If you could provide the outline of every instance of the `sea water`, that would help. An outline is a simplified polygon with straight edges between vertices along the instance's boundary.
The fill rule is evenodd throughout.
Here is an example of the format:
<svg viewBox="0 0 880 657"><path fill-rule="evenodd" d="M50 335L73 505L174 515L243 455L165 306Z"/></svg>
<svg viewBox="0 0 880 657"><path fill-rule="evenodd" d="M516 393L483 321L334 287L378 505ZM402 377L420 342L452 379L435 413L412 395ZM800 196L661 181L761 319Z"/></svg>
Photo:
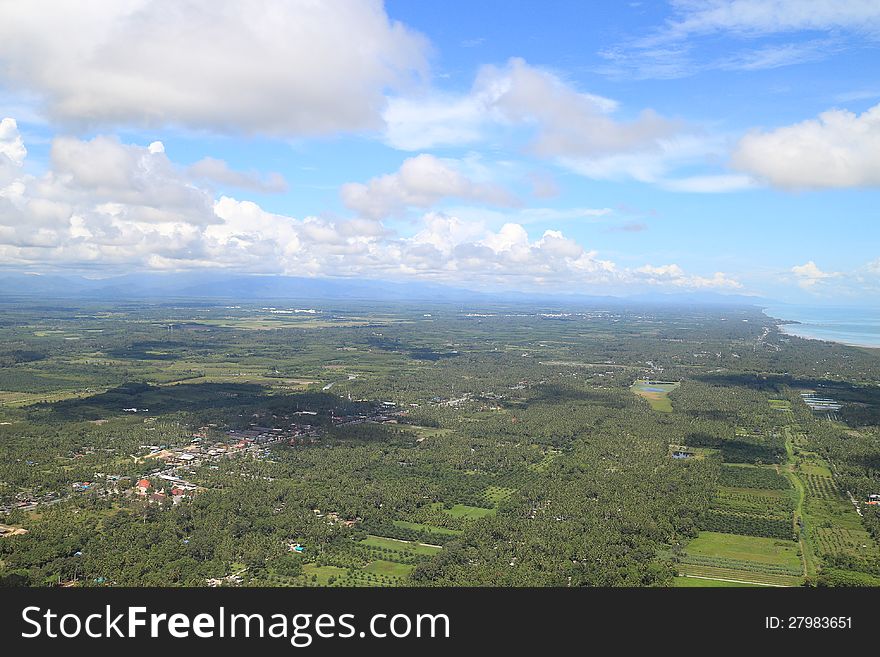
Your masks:
<svg viewBox="0 0 880 657"><path fill-rule="evenodd" d="M880 348L880 308L817 307L793 305L780 305L764 308L764 313L772 318L796 321L799 324L786 324L779 327L783 332L805 338L824 340L851 345Z"/></svg>

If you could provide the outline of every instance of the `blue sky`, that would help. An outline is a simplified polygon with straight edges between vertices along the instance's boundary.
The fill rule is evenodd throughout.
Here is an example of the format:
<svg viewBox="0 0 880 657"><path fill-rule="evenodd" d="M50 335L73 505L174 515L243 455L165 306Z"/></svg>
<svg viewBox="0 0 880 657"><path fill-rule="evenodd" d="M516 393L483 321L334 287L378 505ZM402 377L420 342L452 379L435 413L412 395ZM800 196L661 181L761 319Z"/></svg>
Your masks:
<svg viewBox="0 0 880 657"><path fill-rule="evenodd" d="M871 1L755 0L660 2L408 2L230 2L131 0L65 7L39 0L7 6L0 32L0 137L0 262L5 268L36 273L66 271L101 277L130 271L216 269L267 274L425 280L481 289L571 291L605 294L698 291L759 295L785 301L877 305L880 300L880 53L880 4Z"/></svg>

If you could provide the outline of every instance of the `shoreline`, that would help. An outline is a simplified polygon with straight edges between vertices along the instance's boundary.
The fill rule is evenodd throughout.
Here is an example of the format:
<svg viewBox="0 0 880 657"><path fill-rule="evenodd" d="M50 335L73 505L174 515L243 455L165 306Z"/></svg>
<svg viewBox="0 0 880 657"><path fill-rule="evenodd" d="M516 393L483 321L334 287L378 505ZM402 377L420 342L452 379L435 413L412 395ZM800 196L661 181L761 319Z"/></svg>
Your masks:
<svg viewBox="0 0 880 657"><path fill-rule="evenodd" d="M875 343L867 342L862 342L857 339L836 338L822 335L823 327L799 320L782 318L768 313L768 308L764 307L760 310L769 319L773 321L780 332L787 336L836 344L864 349L880 350L880 336ZM812 332L810 328L815 328L818 332ZM826 329L832 331L834 329Z"/></svg>

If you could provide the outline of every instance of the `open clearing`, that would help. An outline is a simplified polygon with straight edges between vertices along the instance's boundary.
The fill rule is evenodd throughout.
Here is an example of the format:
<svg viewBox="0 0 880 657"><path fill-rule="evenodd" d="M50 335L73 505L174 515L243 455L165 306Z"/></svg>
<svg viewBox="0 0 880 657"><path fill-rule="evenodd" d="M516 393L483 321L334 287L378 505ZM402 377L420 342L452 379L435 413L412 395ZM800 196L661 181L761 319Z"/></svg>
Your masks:
<svg viewBox="0 0 880 657"><path fill-rule="evenodd" d="M398 527L420 531L424 531L430 533L448 535L458 535L463 532L460 530L451 529L432 525L398 520L394 520L393 524Z"/></svg>
<svg viewBox="0 0 880 657"><path fill-rule="evenodd" d="M397 578L404 578L413 570L414 566L385 560L376 560L371 562L363 568L365 572Z"/></svg>
<svg viewBox="0 0 880 657"><path fill-rule="evenodd" d="M671 413L673 409L668 395L680 385L676 382L651 381L647 380L636 380L632 386L631 389L635 394L647 400L651 408L656 411Z"/></svg>
<svg viewBox="0 0 880 657"><path fill-rule="evenodd" d="M802 565L797 553L797 544L793 541L715 532L700 532L697 538L692 541L686 548L688 554L758 562L759 563L781 565L797 569Z"/></svg>
<svg viewBox="0 0 880 657"><path fill-rule="evenodd" d="M461 504L456 504L450 509L443 508L438 502L437 507L452 517L457 518L480 518L495 514L496 510L492 508L477 507Z"/></svg>
<svg viewBox="0 0 880 657"><path fill-rule="evenodd" d="M705 588L709 587L713 588L724 587L753 587L766 586L763 584L752 582L746 582L722 579L716 579L694 575L684 575L682 576L676 576L673 580L673 587L678 588L687 588L694 587Z"/></svg>
<svg viewBox="0 0 880 657"><path fill-rule="evenodd" d="M365 546L397 551L411 552L417 554L430 555L434 554L442 549L441 547L401 540L369 535L359 543Z"/></svg>

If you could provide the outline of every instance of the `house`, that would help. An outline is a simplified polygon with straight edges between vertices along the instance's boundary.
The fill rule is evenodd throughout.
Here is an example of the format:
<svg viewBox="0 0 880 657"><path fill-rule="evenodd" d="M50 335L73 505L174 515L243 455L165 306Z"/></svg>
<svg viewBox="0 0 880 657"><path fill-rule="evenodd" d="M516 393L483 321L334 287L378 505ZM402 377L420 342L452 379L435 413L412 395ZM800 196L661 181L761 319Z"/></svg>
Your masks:
<svg viewBox="0 0 880 657"><path fill-rule="evenodd" d="M137 482L136 487L141 495L145 495L147 491L151 486L150 480L143 478Z"/></svg>

